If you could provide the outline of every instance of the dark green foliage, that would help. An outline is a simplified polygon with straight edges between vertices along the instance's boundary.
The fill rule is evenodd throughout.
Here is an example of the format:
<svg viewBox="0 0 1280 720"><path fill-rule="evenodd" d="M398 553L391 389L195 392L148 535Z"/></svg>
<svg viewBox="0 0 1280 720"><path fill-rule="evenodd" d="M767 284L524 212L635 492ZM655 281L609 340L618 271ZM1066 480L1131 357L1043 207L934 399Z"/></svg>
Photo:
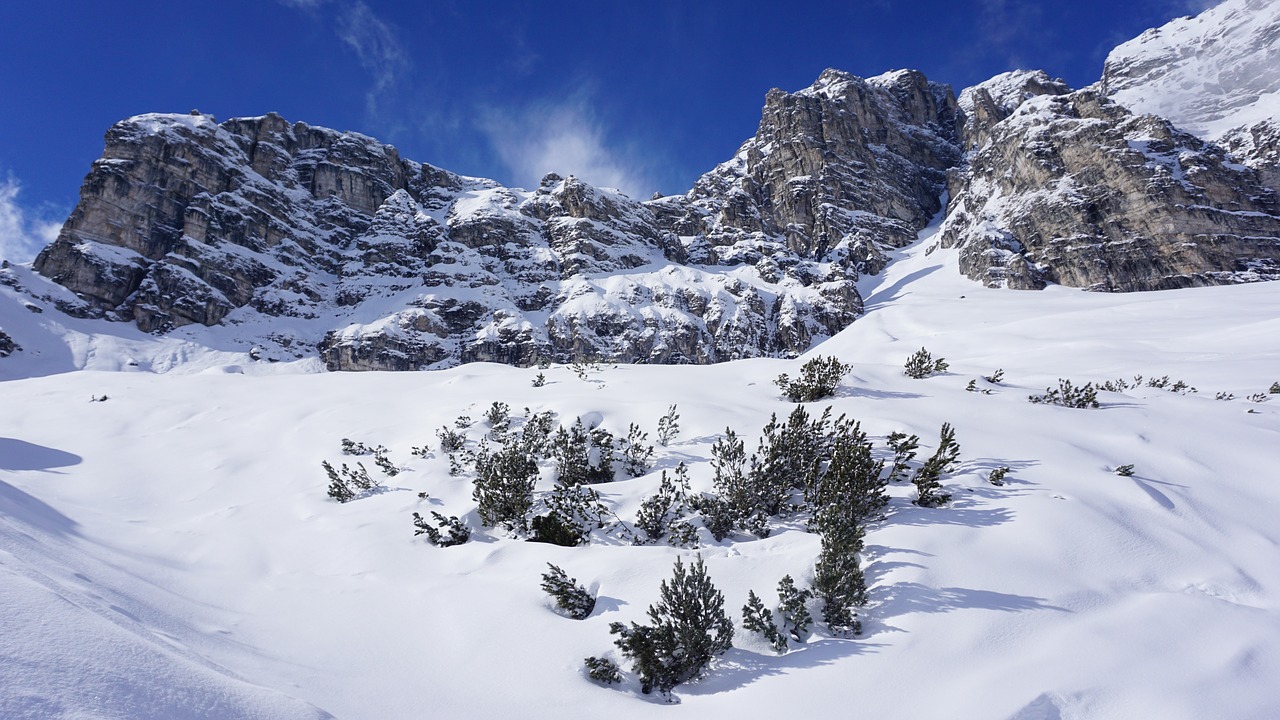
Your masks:
<svg viewBox="0 0 1280 720"><path fill-rule="evenodd" d="M863 530L859 525L845 524L831 524L822 535L820 555L815 566L814 594L822 603L822 613L824 621L833 635L861 634L861 624L852 608L864 606L867 600L865 578L857 557L863 546Z"/></svg>
<svg viewBox="0 0 1280 720"><path fill-rule="evenodd" d="M578 417L569 429L560 428L550 442L551 454L556 460L558 482L566 485L593 484L613 481L615 477L613 466L615 443L612 434L600 427L588 431Z"/></svg>
<svg viewBox="0 0 1280 720"><path fill-rule="evenodd" d="M430 452L430 448L429 444L425 444L422 446L411 446L410 454L417 457L426 458Z"/></svg>
<svg viewBox="0 0 1280 720"><path fill-rule="evenodd" d="M518 441L521 447L529 454L537 459L545 458L550 448L553 429L553 414L549 411L533 413L526 407L524 411L525 419Z"/></svg>
<svg viewBox="0 0 1280 720"><path fill-rule="evenodd" d="M348 455L355 455L359 456L372 455L380 450L384 452L387 450L383 446L371 447L361 442L356 442L348 438L342 438L341 443L342 453Z"/></svg>
<svg viewBox="0 0 1280 720"><path fill-rule="evenodd" d="M580 530L565 520L563 516L555 513L550 513L533 517L530 523L531 529L531 541L545 543L567 547L572 547L583 544L584 537Z"/></svg>
<svg viewBox="0 0 1280 720"><path fill-rule="evenodd" d="M657 427L657 437L659 445L666 448L672 440L678 435L680 430L678 422L680 415L676 412L677 406L672 404L665 415L659 419Z"/></svg>
<svg viewBox="0 0 1280 720"><path fill-rule="evenodd" d="M751 456L745 491L745 501L751 504L738 508L743 518L758 514L774 516L787 510L794 491L808 488L817 482L830 455L828 428L830 420L830 407L826 408L819 418L812 420L803 405L797 405L784 425L778 425L775 414L765 427L756 453Z"/></svg>
<svg viewBox="0 0 1280 720"><path fill-rule="evenodd" d="M739 523L734 507L720 496L713 495L701 495L691 499L694 509L701 513L704 525L718 543L733 534Z"/></svg>
<svg viewBox="0 0 1280 720"><path fill-rule="evenodd" d="M446 517L432 510L431 514L435 520L437 527L433 527L417 512L413 512L413 523L415 527L415 536L425 534L430 542L435 546L445 547L463 544L469 540L471 530L465 526L457 516ZM444 535L441 530L448 531L448 536Z"/></svg>
<svg viewBox="0 0 1280 720"><path fill-rule="evenodd" d="M597 682L608 685L622 682L621 670L618 665L611 660L592 656L584 659L584 665L590 678Z"/></svg>
<svg viewBox="0 0 1280 720"><path fill-rule="evenodd" d="M557 465L557 482L566 485L578 485L587 483L589 464L590 436L579 417L567 431L562 425L551 440L551 455L555 458Z"/></svg>
<svg viewBox="0 0 1280 720"><path fill-rule="evenodd" d="M606 527L606 516L611 515L594 489L586 486L570 486L558 483L547 498L548 514L532 518L532 540L564 546L575 546L588 542L591 531Z"/></svg>
<svg viewBox="0 0 1280 720"><path fill-rule="evenodd" d="M984 376L984 379L988 382L994 384L998 384L1003 380L1004 373L1003 369L998 369L996 372L989 376Z"/></svg>
<svg viewBox="0 0 1280 720"><path fill-rule="evenodd" d="M654 453L654 446L647 444L647 433L642 432L638 425L631 423L628 429L628 433L622 444L622 459L624 471L631 477L640 477L648 472L650 462Z"/></svg>
<svg viewBox="0 0 1280 720"><path fill-rule="evenodd" d="M809 402L833 396L842 378L852 370L852 365L843 364L835 356L818 356L805 363L801 368L801 377L793 381L785 374L780 375L774 382L791 402Z"/></svg>
<svg viewBox="0 0 1280 720"><path fill-rule="evenodd" d="M957 462L960 448L955 439L954 429L947 423L943 423L940 434L940 443L934 454L920 467L912 481L919 492L915 504L924 507L938 507L950 501L951 495L942 491L941 479L943 474Z"/></svg>
<svg viewBox="0 0 1280 720"><path fill-rule="evenodd" d="M1100 407L1097 397L1098 389L1090 382L1081 387L1074 386L1069 380L1060 379L1058 389L1047 388L1045 394L1028 396L1030 402L1040 404L1050 404L1079 409Z"/></svg>
<svg viewBox="0 0 1280 720"><path fill-rule="evenodd" d="M386 448L380 446L374 456L374 464L380 468L387 476L392 477L398 475L400 471L398 467L393 464L388 457Z"/></svg>
<svg viewBox="0 0 1280 720"><path fill-rule="evenodd" d="M358 491L366 492L378 490L381 486L380 481L371 478L362 463L358 463L355 471L344 463L339 470L335 471L332 465L326 461L322 461L322 466L325 470L330 480L328 495L342 503L355 499Z"/></svg>
<svg viewBox="0 0 1280 720"><path fill-rule="evenodd" d="M971 379L966 386L965 390L969 392L976 392L979 390L976 386L976 380Z"/></svg>
<svg viewBox="0 0 1280 720"><path fill-rule="evenodd" d="M780 655L787 650L787 639L780 632L773 618L772 612L765 608L761 600L753 591L749 591L748 601L743 608L743 629L761 634Z"/></svg>
<svg viewBox="0 0 1280 720"><path fill-rule="evenodd" d="M473 424L473 420L469 416L461 415L456 418L454 423L456 428L459 430L466 430Z"/></svg>
<svg viewBox="0 0 1280 720"><path fill-rule="evenodd" d="M462 467L457 454L465 447L465 437L459 431L446 427L442 427L436 432L440 442L442 452L446 453L449 460L451 477L460 474Z"/></svg>
<svg viewBox="0 0 1280 720"><path fill-rule="evenodd" d="M510 428L510 406L506 403L495 401L486 412L485 416L490 428L490 438L498 442L505 442Z"/></svg>
<svg viewBox="0 0 1280 720"><path fill-rule="evenodd" d="M1004 485L1004 479L1008 472L1010 472L1010 467L1001 467L991 470L988 477L988 482L993 485L998 486Z"/></svg>
<svg viewBox="0 0 1280 720"><path fill-rule="evenodd" d="M834 423L830 442L830 457L825 471L806 488L806 498L814 509L814 522L821 533L833 523L847 523L861 525L880 518L889 500L886 490L888 477L882 477L884 462L872 457L873 447L857 421L842 416Z"/></svg>
<svg viewBox="0 0 1280 720"><path fill-rule="evenodd" d="M613 464L615 452L615 439L613 435L602 427L597 427L590 430L591 448L589 455L591 459L586 475L588 484L595 484L612 482L616 479Z"/></svg>
<svg viewBox="0 0 1280 720"><path fill-rule="evenodd" d="M915 379L921 379L946 372L949 366L943 357L935 359L923 346L919 351L910 356L904 366L904 374Z"/></svg>
<svg viewBox="0 0 1280 720"><path fill-rule="evenodd" d="M477 476L474 482L472 497L478 504L478 511L482 524L492 527L502 523L513 529L526 530L526 517L533 504L533 489L538 476L538 468L535 460L519 444L512 444L491 455L479 454L476 461Z"/></svg>
<svg viewBox="0 0 1280 720"><path fill-rule="evenodd" d="M1115 474L1124 477L1129 477L1134 475L1135 471L1135 466L1132 464L1126 464L1117 467L1115 470Z"/></svg>
<svg viewBox="0 0 1280 720"><path fill-rule="evenodd" d="M779 583L777 590L779 598L779 611L782 618L782 628L788 632L795 641L802 642L806 639L813 620L806 606L807 602L812 596L812 592L808 589L802 590L797 589L791 576L786 574Z"/></svg>
<svg viewBox="0 0 1280 720"><path fill-rule="evenodd" d="M355 499L356 494L345 479L338 474L330 463L326 461L322 461L322 466L328 475L330 482L327 493L329 497L334 499L340 503L345 503Z"/></svg>
<svg viewBox="0 0 1280 720"><path fill-rule="evenodd" d="M905 479L910 462L916 455L916 451L919 446L919 438L915 435L909 436L902 432L894 431L887 436L887 445L894 453L893 462L887 479L891 482Z"/></svg>
<svg viewBox="0 0 1280 720"><path fill-rule="evenodd" d="M1221 391L1216 394L1215 399L1223 401L1229 401L1234 399L1234 394L1226 391Z"/></svg>
<svg viewBox="0 0 1280 720"><path fill-rule="evenodd" d="M546 382L546 378L545 373L539 372L535 377L532 382L532 387L541 387L545 386Z"/></svg>
<svg viewBox="0 0 1280 720"><path fill-rule="evenodd" d="M633 661L633 669L640 678L642 692L647 694L655 689L666 695L678 684L698 677L712 658L725 652L731 647L733 624L724 612L723 597L707 577L702 557L687 568L678 557L672 579L661 583L659 601L648 609L650 625L611 623L610 632L619 636L615 643L625 657Z"/></svg>
<svg viewBox="0 0 1280 720"><path fill-rule="evenodd" d="M584 619L590 615L596 604L596 597L589 592L586 588L576 583L576 579L569 578L563 570L555 565L548 563L549 571L542 574L541 588L555 599L558 607L570 618L579 620Z"/></svg>
<svg viewBox="0 0 1280 720"><path fill-rule="evenodd" d="M1273 383L1268 390L1269 394L1280 394L1280 382L1273 382Z"/></svg>
<svg viewBox="0 0 1280 720"><path fill-rule="evenodd" d="M649 541L653 543L666 537L672 545L686 545L697 538L688 536L692 527L680 520L692 511L687 467L681 462L671 476L663 470L658 491L644 500L637 515L636 526L644 531Z"/></svg>

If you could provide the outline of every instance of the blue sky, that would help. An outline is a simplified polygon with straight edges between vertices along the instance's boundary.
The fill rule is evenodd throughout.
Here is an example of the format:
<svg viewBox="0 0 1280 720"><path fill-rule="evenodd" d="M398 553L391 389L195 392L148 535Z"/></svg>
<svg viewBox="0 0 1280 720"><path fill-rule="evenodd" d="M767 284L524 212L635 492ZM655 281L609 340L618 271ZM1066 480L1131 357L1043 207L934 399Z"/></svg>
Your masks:
<svg viewBox="0 0 1280 720"><path fill-rule="evenodd" d="M766 90L805 88L827 66L866 76L908 66L960 89L1012 68L1040 68L1078 87L1097 80L1108 49L1146 29L1214 3L1198 0L1027 2L996 0L817 2L450 2L385 2L381 0L232 0L192 3L169 0L49 0L43 3L13 1L0 7L0 256L26 261L67 216L89 165L101 152L103 132L118 119L145 112L204 111L222 119L277 111L291 120L366 133L397 146L404 156L455 171L528 187L550 169L639 195L681 192L754 133Z"/></svg>

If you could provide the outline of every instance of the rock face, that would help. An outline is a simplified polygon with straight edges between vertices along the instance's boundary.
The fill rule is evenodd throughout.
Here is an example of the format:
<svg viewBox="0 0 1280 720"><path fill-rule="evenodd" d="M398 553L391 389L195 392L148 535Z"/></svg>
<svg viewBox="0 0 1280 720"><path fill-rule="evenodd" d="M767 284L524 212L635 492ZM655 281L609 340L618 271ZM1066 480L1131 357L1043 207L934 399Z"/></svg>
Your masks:
<svg viewBox="0 0 1280 720"><path fill-rule="evenodd" d="M659 363L707 363L754 356L798 354L852 322L863 310L855 279L882 270L892 250L910 243L947 203L939 244L959 248L962 272L988 285L1030 290L1054 283L1096 290L1127 291L1280 279L1280 119L1280 4L1259 0L1229 0L1196 18L1179 20L1121 46L1109 56L1102 84L1077 91L1041 72L1008 72L960 94L909 70L863 79L828 69L808 89L768 92L757 133L729 160L702 176L688 193L643 202L554 173L530 192L412 162L370 137L287 122L277 115L217 122L206 115L142 115L113 126L58 239L38 255L35 270L76 293L58 307L73 314L133 322L148 333L225 331L218 343L270 346L298 356L316 352L333 370L410 370L483 360L515 364L586 359Z"/></svg>
<svg viewBox="0 0 1280 720"><path fill-rule="evenodd" d="M1018 73L995 78L996 93L982 86L966 91L962 104L975 108L965 119L962 134L976 145L964 167L952 175L952 198L941 236L941 245L961 248L961 269L967 276L991 286L1031 289L1054 283L1105 291L1151 290L1280 278L1280 220L1275 193L1262 183L1256 171L1233 162L1223 149L1182 132L1160 117L1134 115L1091 89L1073 92L1037 73Z"/></svg>
<svg viewBox="0 0 1280 720"><path fill-rule="evenodd" d="M940 209L946 173L961 158L956 136L956 101L949 86L932 83L917 71L899 71L864 80L830 68L810 87L791 95L776 89L769 91L758 131L733 158L702 177L688 194L652 203L665 225L680 235L702 235L722 262L758 263L784 249L804 259L834 258L850 270L877 273L886 262L885 251L908 244Z"/></svg>
<svg viewBox="0 0 1280 720"><path fill-rule="evenodd" d="M851 323L862 310L854 279L883 265L885 249L905 244L936 210L946 168L959 156L954 141L955 102L948 89L907 71L865 81L830 70L812 87L798 93L770 92L759 136L746 144L738 157L705 176L690 194L646 203L553 174L529 192L402 159L394 148L363 136L288 122L276 115L219 122L204 115L143 115L121 122L108 131L105 151L84 182L80 201L57 240L39 254L34 268L78 295L60 308L77 315L135 322L145 332L165 333L189 326L262 327L254 341L293 351L314 346L331 370L420 369L480 360L520 364L590 358L629 362L706 363L751 356L796 354Z"/></svg>

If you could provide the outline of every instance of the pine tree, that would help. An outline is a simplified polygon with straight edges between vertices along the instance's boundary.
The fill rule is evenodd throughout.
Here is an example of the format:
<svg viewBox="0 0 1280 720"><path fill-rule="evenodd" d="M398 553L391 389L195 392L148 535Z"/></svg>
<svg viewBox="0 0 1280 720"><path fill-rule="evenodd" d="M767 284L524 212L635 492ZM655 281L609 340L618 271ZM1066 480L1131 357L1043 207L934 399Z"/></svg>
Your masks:
<svg viewBox="0 0 1280 720"><path fill-rule="evenodd" d="M445 547L463 544L470 539L470 529L465 526L457 516L446 517L438 512L432 511L432 515L436 522L437 527L433 527L417 512L413 513L413 523L415 527L415 536L426 534L430 542L435 546ZM448 537L444 535L440 530L448 530Z"/></svg>
<svg viewBox="0 0 1280 720"><path fill-rule="evenodd" d="M623 441L622 458L624 471L631 477L639 477L647 473L649 468L649 463L654 453L654 446L647 444L647 433L642 432L638 424L630 423L626 437Z"/></svg>
<svg viewBox="0 0 1280 720"><path fill-rule="evenodd" d="M644 531L650 541L656 541L673 534L682 518L691 511L689 480L687 468L682 461L677 467L672 475L662 472L658 491L643 501L637 516L636 526ZM670 537L670 542L674 545L688 544L689 537Z"/></svg>
<svg viewBox="0 0 1280 720"><path fill-rule="evenodd" d="M630 628L614 622L609 631L620 636L615 642L625 657L633 660L633 669L640 677L643 693L650 693L654 688L666 695L678 684L698 677L713 657L723 654L732 646L733 623L724 612L723 595L714 586L706 574L701 556L687 570L678 557L672 579L661 583L659 601L647 610L651 625L644 626L632 623Z"/></svg>
<svg viewBox="0 0 1280 720"><path fill-rule="evenodd" d="M772 616L772 612L765 608L761 600L753 591L749 591L748 601L743 608L743 626L745 630L761 634L777 653L782 654L787 650L787 640L780 632Z"/></svg>
<svg viewBox="0 0 1280 720"><path fill-rule="evenodd" d="M887 438L887 444L894 453L893 462L888 477L889 483L904 479L910 462L916 455L919 444L919 438L915 435L909 436L902 432L894 431Z"/></svg>
<svg viewBox="0 0 1280 720"><path fill-rule="evenodd" d="M871 443L856 421L841 416L835 423L830 442L831 454L826 470L808 489L807 498L814 507L816 523L821 526L825 516L833 514L849 514L851 523L862 524L880 517L889 500L886 490L887 478L882 477L883 461L873 459Z"/></svg>
<svg viewBox="0 0 1280 720"><path fill-rule="evenodd" d="M802 590L797 589L791 576L786 574L778 584L779 609L783 622L782 627L788 631L792 638L798 642L803 642L808 635L809 629L812 623L812 618L806 606L807 602L812 596L812 592L808 589Z"/></svg>
<svg viewBox="0 0 1280 720"><path fill-rule="evenodd" d="M814 590L815 596L822 601L822 616L830 632L835 635L860 634L861 624L852 608L865 605L867 600L865 578L857 557L863 546L863 531L861 527L850 525L837 525L827 529L822 536L820 555L815 567Z"/></svg>
<svg viewBox="0 0 1280 720"><path fill-rule="evenodd" d="M591 445L589 452L589 458L593 457L595 459L588 464L586 483L595 484L611 482L615 480L614 464L615 442L614 436L602 427L592 428L589 434Z"/></svg>
<svg viewBox="0 0 1280 720"><path fill-rule="evenodd" d="M478 513L482 523L491 527L503 523L515 530L524 531L527 527L526 517L533 504L533 489L538 476L537 463L517 444L513 444L489 456L479 455L477 461L477 476L474 482L472 498L478 503Z"/></svg>
<svg viewBox="0 0 1280 720"><path fill-rule="evenodd" d="M918 496L914 503L922 507L938 507L950 501L951 495L942 491L941 478L943 473L958 461L960 448L955 439L954 429L948 423L944 423L940 433L940 443L934 454L918 470L912 482L916 485Z"/></svg>
<svg viewBox="0 0 1280 720"><path fill-rule="evenodd" d="M555 599L558 607L570 618L579 620L587 618L595 608L596 598L584 586L577 584L576 579L568 577L562 569L548 562L549 571L542 574L541 588Z"/></svg>
<svg viewBox="0 0 1280 720"><path fill-rule="evenodd" d="M793 382L786 373L779 376L774 382L791 402L810 402L834 395L841 379L852 370L852 365L842 364L835 356L818 356L805 363L801 368L801 377Z"/></svg>
<svg viewBox="0 0 1280 720"><path fill-rule="evenodd" d="M678 422L680 415L676 412L677 406L672 404L665 415L659 419L657 429L657 434L659 445L666 448L672 440L678 435L680 430Z"/></svg>
<svg viewBox="0 0 1280 720"><path fill-rule="evenodd" d="M584 659L584 665L590 678L595 681L608 685L622 682L620 667L610 659L592 656Z"/></svg>
<svg viewBox="0 0 1280 720"><path fill-rule="evenodd" d="M568 431L563 427L559 428L551 443L552 456L555 458L557 466L557 481L566 485L576 485L588 483L590 464L590 437L580 418L577 418Z"/></svg>
<svg viewBox="0 0 1280 720"><path fill-rule="evenodd" d="M943 358L934 359L927 349L923 348L909 357L904 366L904 374L915 379L921 379L944 372L950 367Z"/></svg>
<svg viewBox="0 0 1280 720"><path fill-rule="evenodd" d="M510 429L510 406L506 403L495 401L486 412L486 419L490 427L490 438L497 442L506 442L507 436Z"/></svg>
<svg viewBox="0 0 1280 720"><path fill-rule="evenodd" d="M348 484L344 478L339 475L328 461L322 461L322 466L330 480L327 495L340 503L345 503L355 499L355 493Z"/></svg>

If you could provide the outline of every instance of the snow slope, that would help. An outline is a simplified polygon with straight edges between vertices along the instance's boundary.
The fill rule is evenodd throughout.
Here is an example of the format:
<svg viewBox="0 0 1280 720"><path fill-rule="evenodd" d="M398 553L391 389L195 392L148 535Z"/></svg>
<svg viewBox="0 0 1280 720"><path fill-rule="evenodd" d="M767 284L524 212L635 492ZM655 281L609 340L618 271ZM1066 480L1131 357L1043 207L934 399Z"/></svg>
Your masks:
<svg viewBox="0 0 1280 720"><path fill-rule="evenodd" d="M1234 128L1280 118L1280 23L1280 3L1273 0L1227 0L1194 17L1184 17L1148 31L1114 49L1105 60L1103 92L1135 113L1149 113L1164 117L1185 130L1207 140L1215 140Z"/></svg>
<svg viewBox="0 0 1280 720"><path fill-rule="evenodd" d="M0 383L0 711L9 717L411 717L649 717L655 710L631 680L620 689L597 687L582 676L581 658L611 652L609 622L641 620L676 558L696 551L607 540L573 549L517 541L478 527L468 479L448 477L444 457L408 454L461 413L478 419L491 401L593 419L618 434L634 421L649 431L669 404L678 403L682 431L648 476L597 487L618 516L630 522L662 469L688 462L695 489L710 489L710 446L729 424L753 446L769 414L791 411L770 381L801 361L750 360L711 366L603 367L581 379L567 367L548 368L546 387L531 387L536 370L478 363L430 373L306 374L306 367L214 354L189 359L200 372L29 372ZM815 638L780 657L743 631L703 680L678 687L671 717L773 717L857 707L859 716L1023 719L1280 717L1280 529L1274 518L1280 507L1280 396L1247 401L1280 378L1280 285L1274 283L1115 295L1052 288L1035 294L986 289L959 276L954 250L931 250L928 235L862 287L868 314L810 354L835 354L856 367L829 405L860 420L878 445L894 429L919 434L928 453L943 421L956 425L963 465L946 483L957 499L939 510L916 508L908 485L895 486L889 516L869 533L864 561L872 590L859 639ZM700 551L735 620L751 588L769 602L783 573L809 582L818 538L785 525L767 539L705 545ZM325 498L320 460L352 462L337 447L343 437L386 445L407 471L387 480L389 490L341 506ZM1101 394L1103 409L1079 410L1026 402L1059 378L1096 381L1136 375L1171 375L1201 389L1187 396L1153 388ZM556 615L537 584L548 560L599 591L593 616L578 622ZM439 549L413 537L409 514L431 510L461 516L478 531L466 545ZM949 360L950 373L918 381L901 375L904 358L922 346ZM1002 464L1012 469L1005 487L986 484L987 472ZM1110 472L1124 462L1138 469L1129 479ZM94 340L103 363L114 347ZM970 378L992 394L964 391ZM979 377L1004 369L1001 385Z"/></svg>

